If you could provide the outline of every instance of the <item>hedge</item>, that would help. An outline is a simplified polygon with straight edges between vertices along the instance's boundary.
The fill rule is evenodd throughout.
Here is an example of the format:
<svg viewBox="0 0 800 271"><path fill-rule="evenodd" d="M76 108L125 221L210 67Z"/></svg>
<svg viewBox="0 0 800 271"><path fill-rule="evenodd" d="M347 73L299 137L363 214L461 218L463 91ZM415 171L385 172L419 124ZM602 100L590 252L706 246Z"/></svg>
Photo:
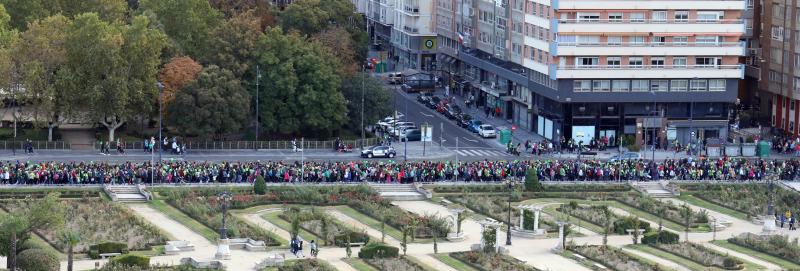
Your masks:
<svg viewBox="0 0 800 271"><path fill-rule="evenodd" d="M363 259L386 258L394 258L399 256L399 248L395 247L382 243L370 243L361 248L358 254L358 257Z"/></svg>
<svg viewBox="0 0 800 271"><path fill-rule="evenodd" d="M145 256L131 255L133 254L127 254L121 256L115 257L111 259L112 262L117 263L121 265L137 267L145 269L150 266L150 258Z"/></svg>
<svg viewBox="0 0 800 271"><path fill-rule="evenodd" d="M19 253L17 257L17 267L19 270L30 271L60 271L60 262L58 256L41 249L28 249Z"/></svg>
<svg viewBox="0 0 800 271"><path fill-rule="evenodd" d="M100 259L100 254L109 253L117 253L126 254L129 252L128 247L126 243L111 242L102 243L89 246L89 254L90 258L95 259Z"/></svg>
<svg viewBox="0 0 800 271"><path fill-rule="evenodd" d="M348 239L347 238L348 234L350 237L350 243L365 243L363 244L369 243L370 238L367 234L360 232L353 231L349 231L335 236L334 239L334 244L338 247L345 247Z"/></svg>
<svg viewBox="0 0 800 271"><path fill-rule="evenodd" d="M677 244L679 240L679 235L675 233L667 231L663 231L659 232L650 232L645 234L641 241L642 244Z"/></svg>
<svg viewBox="0 0 800 271"><path fill-rule="evenodd" d="M627 234L627 229L633 229L634 225L635 217L625 217L614 221L613 225L613 229L616 234L622 235ZM645 232L649 232L651 228L649 223L641 220L639 220L639 229L644 229Z"/></svg>

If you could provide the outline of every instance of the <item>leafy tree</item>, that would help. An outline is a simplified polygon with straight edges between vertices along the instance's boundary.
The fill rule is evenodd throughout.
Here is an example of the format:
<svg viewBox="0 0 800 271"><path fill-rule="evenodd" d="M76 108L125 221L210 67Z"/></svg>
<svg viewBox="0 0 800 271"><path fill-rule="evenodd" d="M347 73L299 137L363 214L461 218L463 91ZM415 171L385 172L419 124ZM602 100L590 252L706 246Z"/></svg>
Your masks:
<svg viewBox="0 0 800 271"><path fill-rule="evenodd" d="M410 229L411 228L407 225L403 225L401 230L402 232L401 246L403 253L404 257L406 254L408 243L408 237Z"/></svg>
<svg viewBox="0 0 800 271"><path fill-rule="evenodd" d="M299 234L300 228L300 222L299 213L296 213L292 215L291 226L291 235L292 239L296 239Z"/></svg>
<svg viewBox="0 0 800 271"><path fill-rule="evenodd" d="M656 210L658 217L658 232L661 232L663 228L663 221L665 214L666 216L667 208L665 207L661 207Z"/></svg>
<svg viewBox="0 0 800 271"><path fill-rule="evenodd" d="M463 211L458 213L458 215L456 219L457 221L457 234L461 234L461 232L463 221L467 219L470 215L466 210Z"/></svg>
<svg viewBox="0 0 800 271"><path fill-rule="evenodd" d="M157 17L165 33L173 40L184 53L189 55L196 59L205 59L209 52L209 48L208 43L213 39L212 32L220 23L223 15L217 10L211 7L207 0L140 0L140 10L153 12Z"/></svg>
<svg viewBox="0 0 800 271"><path fill-rule="evenodd" d="M640 235L640 229L641 223L638 217L634 217L633 222L633 229L634 229L632 233L633 244L635 245L638 244Z"/></svg>
<svg viewBox="0 0 800 271"><path fill-rule="evenodd" d="M362 93L364 100L364 121L365 125L376 122L392 112L391 99L391 94L380 81L363 73L359 73L354 76L345 80L342 86L342 93L347 103L348 120L347 125L354 130L360 131L361 127Z"/></svg>
<svg viewBox="0 0 800 271"><path fill-rule="evenodd" d="M195 80L204 67L188 56L172 58L169 62L164 65L159 74L159 80L164 86L163 102L166 106L174 99L176 92L189 83Z"/></svg>
<svg viewBox="0 0 800 271"><path fill-rule="evenodd" d="M212 65L204 69L195 81L184 87L182 91L178 92L173 102L167 107L168 115L167 121L182 134L203 137L220 137L225 134L238 131L245 125L249 115L250 97L239 82L231 72Z"/></svg>
<svg viewBox="0 0 800 271"><path fill-rule="evenodd" d="M60 262L57 256L42 249L28 249L23 251L18 255L17 254L18 259L17 266L20 270L29 271L55 271L59 270L60 266ZM71 271L71 265L69 270Z"/></svg>
<svg viewBox="0 0 800 271"><path fill-rule="evenodd" d="M321 31L330 25L339 26L350 28L363 25L362 17L353 12L355 8L354 4L348 0L299 0L292 3L280 16L280 23L284 30L296 30L305 35L312 35Z"/></svg>
<svg viewBox="0 0 800 271"><path fill-rule="evenodd" d="M63 230L59 232L59 242L67 246L67 271L73 271L73 248L80 242L81 238L80 233L76 231L71 230Z"/></svg>
<svg viewBox="0 0 800 271"><path fill-rule="evenodd" d="M83 13L97 13L102 20L112 23L121 22L125 17L127 10L127 4L125 1L115 0L83 0L79 1L69 0L55 0L61 3L58 6L60 10L59 11L68 17L73 17Z"/></svg>
<svg viewBox="0 0 800 271"><path fill-rule="evenodd" d="M603 246L607 246L608 236L611 230L611 228L613 224L613 215L608 205L601 205L600 209L603 215L605 223L603 226Z"/></svg>
<svg viewBox="0 0 800 271"><path fill-rule="evenodd" d="M360 69L359 65L361 59L357 57L356 51L354 49L353 42L347 30L342 27L336 26L326 28L322 31L313 35L311 39L321 44L329 50L332 55L336 56L341 64L341 68L340 71L343 77L348 77L352 76Z"/></svg>
<svg viewBox="0 0 800 271"><path fill-rule="evenodd" d="M258 176L254 184L254 193L259 195L263 195L266 194L266 185L265 180L263 176Z"/></svg>
<svg viewBox="0 0 800 271"><path fill-rule="evenodd" d="M689 232L693 219L692 220L693 213L689 206L684 204L681 208L680 212L684 219L685 227L685 236L684 241L688 243L688 236Z"/></svg>
<svg viewBox="0 0 800 271"><path fill-rule="evenodd" d="M534 192L540 192L544 190L544 188L538 177L538 173L536 169L531 168L526 171L525 180L525 188L527 191Z"/></svg>
<svg viewBox="0 0 800 271"><path fill-rule="evenodd" d="M11 15L11 25L18 30L23 31L27 29L28 23L51 16L55 15L60 13L66 17L74 17L83 13L97 13L101 19L110 22L120 22L124 17L127 10L127 5L124 1L114 0L83 0L79 1L69 0L0 0L0 4L5 5Z"/></svg>
<svg viewBox="0 0 800 271"><path fill-rule="evenodd" d="M344 97L340 90L341 79L336 71L339 67L337 60L318 44L311 42L295 34L285 34L279 29L272 28L266 31L259 41L257 52L258 63L263 67L262 79L266 92L260 105L261 124L266 132L287 135L303 132L321 135L330 135L344 124L347 111Z"/></svg>
<svg viewBox="0 0 800 271"><path fill-rule="evenodd" d="M10 22L13 27L20 30L24 30L26 27L28 22L49 16L54 13L53 10L56 0L0 0L0 3L9 11L10 17Z"/></svg>
<svg viewBox="0 0 800 271"><path fill-rule="evenodd" d="M15 62L26 90L20 97L24 102L32 107L32 119L37 126L46 126L48 130L48 140L53 141L53 130L61 124L69 114L67 110L73 109L65 105L65 93L56 88L57 75L62 67L66 62L66 52L65 43L67 30L71 23L69 19L60 14L32 22L28 26L27 30L20 35L20 40L13 49Z"/></svg>
<svg viewBox="0 0 800 271"><path fill-rule="evenodd" d="M60 227L64 222L64 209L59 201L60 193L54 192L40 199L27 199L23 201L20 208L14 210L1 218L0 219L0 225L0 241L5 242L0 251L0 256L7 256L7 268L14 271L16 267L16 257L18 250L27 240L30 233L36 230L42 230Z"/></svg>
<svg viewBox="0 0 800 271"><path fill-rule="evenodd" d="M262 34L259 20L254 11L246 11L232 17L225 21L214 30L213 35L214 38L210 41L210 47L209 62L214 63L222 68L232 71L237 78L241 78L247 74L255 74L253 61L257 43Z"/></svg>

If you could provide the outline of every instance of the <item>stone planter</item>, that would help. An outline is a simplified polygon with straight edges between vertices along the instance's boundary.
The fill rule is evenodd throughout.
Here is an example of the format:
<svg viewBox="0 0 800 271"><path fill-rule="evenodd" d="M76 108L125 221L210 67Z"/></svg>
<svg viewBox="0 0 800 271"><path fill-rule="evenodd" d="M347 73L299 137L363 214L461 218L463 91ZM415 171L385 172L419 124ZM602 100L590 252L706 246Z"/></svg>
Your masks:
<svg viewBox="0 0 800 271"><path fill-rule="evenodd" d="M707 147L706 149L706 153L708 157L720 157L721 155L721 149L722 148L714 146L716 147Z"/></svg>
<svg viewBox="0 0 800 271"><path fill-rule="evenodd" d="M728 156L741 156L741 149L739 145L738 144L736 145L729 145L725 146L725 154Z"/></svg>
<svg viewBox="0 0 800 271"><path fill-rule="evenodd" d="M756 156L756 144L752 143L742 144L742 156L751 157Z"/></svg>

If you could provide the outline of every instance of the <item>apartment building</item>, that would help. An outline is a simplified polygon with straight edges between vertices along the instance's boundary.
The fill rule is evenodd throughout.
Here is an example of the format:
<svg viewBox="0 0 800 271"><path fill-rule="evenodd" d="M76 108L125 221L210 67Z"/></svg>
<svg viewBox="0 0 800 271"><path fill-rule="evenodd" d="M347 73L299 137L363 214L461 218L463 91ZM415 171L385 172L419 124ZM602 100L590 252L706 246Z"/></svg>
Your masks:
<svg viewBox="0 0 800 271"><path fill-rule="evenodd" d="M752 67L756 68L759 93L755 96L757 100L761 102L761 109L768 109L772 126L781 130L787 134L794 135L800 134L798 123L800 119L800 68L800 42L800 28L797 24L800 20L800 4L796 1L775 1L771 0L755 3L761 14L760 45L751 50L754 56L748 60Z"/></svg>
<svg viewBox="0 0 800 271"><path fill-rule="evenodd" d="M436 69L437 42L433 24L434 0L352 0L357 7L357 12L363 9L358 6L363 5L366 12L369 34L375 44L380 44L382 48L388 51L388 57L401 69L413 69L427 71Z"/></svg>
<svg viewBox="0 0 800 271"><path fill-rule="evenodd" d="M684 143L698 139L727 136L728 119L740 89L739 83L746 71L740 62L747 52L743 36L748 34L746 24L748 5L745 0L647 0L436 0L435 23L440 46L437 64L452 75L451 86L459 92L475 96L477 104L490 109L520 128L534 131L548 139L571 138L586 143L597 137L619 138L623 134L634 136L641 143L667 144L676 141Z"/></svg>

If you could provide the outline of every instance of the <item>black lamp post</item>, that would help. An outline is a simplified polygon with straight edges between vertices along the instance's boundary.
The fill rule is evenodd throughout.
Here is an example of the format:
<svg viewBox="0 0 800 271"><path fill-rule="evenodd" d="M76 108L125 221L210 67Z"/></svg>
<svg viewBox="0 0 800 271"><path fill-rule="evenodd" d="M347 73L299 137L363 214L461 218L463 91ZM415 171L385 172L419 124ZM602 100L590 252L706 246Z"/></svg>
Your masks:
<svg viewBox="0 0 800 271"><path fill-rule="evenodd" d="M512 197L514 186L514 185L513 181L509 180L508 183L509 192L508 203L508 222L506 243L507 247L512 245L511 238L511 230L512 226L511 215L512 210L511 205Z"/></svg>
<svg viewBox="0 0 800 271"><path fill-rule="evenodd" d="M225 240L223 239L227 239L226 226L226 217L228 206L227 206L232 196L231 193L226 191L227 192L220 192L217 196L221 204L222 218L222 223L220 229L219 228L220 234L220 239Z"/></svg>
<svg viewBox="0 0 800 271"><path fill-rule="evenodd" d="M162 135L163 109L162 110L163 99L163 95L164 87L163 83L159 82L157 82L157 86L159 90L159 143L158 141L159 149L159 164L161 164L162 158L163 147L162 142L163 142Z"/></svg>

